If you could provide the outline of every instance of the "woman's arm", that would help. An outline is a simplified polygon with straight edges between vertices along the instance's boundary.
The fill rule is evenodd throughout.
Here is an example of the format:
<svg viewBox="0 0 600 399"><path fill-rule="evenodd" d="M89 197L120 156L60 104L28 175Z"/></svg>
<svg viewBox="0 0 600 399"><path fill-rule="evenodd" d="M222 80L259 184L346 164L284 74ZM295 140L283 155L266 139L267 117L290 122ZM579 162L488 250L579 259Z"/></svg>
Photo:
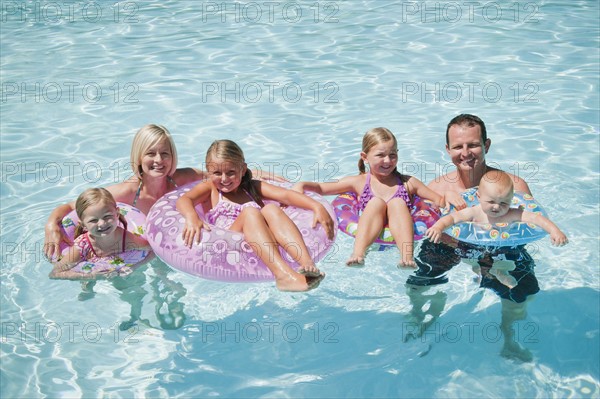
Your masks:
<svg viewBox="0 0 600 399"><path fill-rule="evenodd" d="M50 260L55 256L59 256L61 243L65 243L67 245L72 245L71 241L67 236L63 234L62 223L62 219L69 213L75 209L75 202L70 202L70 203L59 205L51 212L45 225L45 233L43 250L46 257Z"/></svg>
<svg viewBox="0 0 600 399"><path fill-rule="evenodd" d="M269 171L264 171L260 169L251 169L252 174L253 178L261 180L270 180L278 182L287 182L289 181L285 178Z"/></svg>
<svg viewBox="0 0 600 399"><path fill-rule="evenodd" d="M172 177L176 184L180 186L190 183L206 179L208 176L205 171L200 170L195 168L178 168L175 172Z"/></svg>
<svg viewBox="0 0 600 399"><path fill-rule="evenodd" d="M80 248L76 245L72 245L67 251L67 253L55 263L53 269L49 275L50 278L71 278L81 273L72 272L71 269L77 265L81 260L81 253Z"/></svg>
<svg viewBox="0 0 600 399"><path fill-rule="evenodd" d="M127 242L126 245L126 250L152 250L147 240L141 236L134 234L127 230L126 237Z"/></svg>

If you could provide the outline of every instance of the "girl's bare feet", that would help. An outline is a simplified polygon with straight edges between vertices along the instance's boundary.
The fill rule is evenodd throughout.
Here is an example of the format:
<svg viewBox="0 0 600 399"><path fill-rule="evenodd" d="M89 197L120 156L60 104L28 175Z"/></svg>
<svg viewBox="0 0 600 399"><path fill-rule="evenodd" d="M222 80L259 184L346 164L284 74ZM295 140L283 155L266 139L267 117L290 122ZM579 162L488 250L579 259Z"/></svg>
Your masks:
<svg viewBox="0 0 600 399"><path fill-rule="evenodd" d="M410 257L407 259L406 260L403 256L402 258L399 264L398 263L398 268L402 269L405 268L412 268L412 269L416 268L416 264L413 258L411 257Z"/></svg>
<svg viewBox="0 0 600 399"><path fill-rule="evenodd" d="M306 276L313 277L317 277L321 275L321 271L312 263L307 265L302 266L298 269L298 273L299 273Z"/></svg>
<svg viewBox="0 0 600 399"><path fill-rule="evenodd" d="M400 261L398 265L398 268L416 268L416 264L414 260L413 250L413 246L412 243L409 245L406 244L401 246L404 248L400 250Z"/></svg>
<svg viewBox="0 0 600 399"><path fill-rule="evenodd" d="M363 254L358 255L353 253L350 257L346 262L347 267L348 266L356 266L361 267L359 266L364 266L364 263L365 255Z"/></svg>
<svg viewBox="0 0 600 399"><path fill-rule="evenodd" d="M296 273L296 276L288 275L282 278L276 280L276 284L277 288L281 291L298 292L302 292L310 290L316 288L325 277L325 273L321 273L317 276L308 276L310 275L303 276L302 274Z"/></svg>

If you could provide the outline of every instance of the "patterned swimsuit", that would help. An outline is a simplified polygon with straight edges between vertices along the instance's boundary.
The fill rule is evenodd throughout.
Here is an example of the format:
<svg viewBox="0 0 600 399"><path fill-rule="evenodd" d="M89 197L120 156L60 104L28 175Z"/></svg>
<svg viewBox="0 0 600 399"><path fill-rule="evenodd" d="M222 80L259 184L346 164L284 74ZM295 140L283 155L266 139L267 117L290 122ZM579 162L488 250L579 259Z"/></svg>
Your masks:
<svg viewBox="0 0 600 399"><path fill-rule="evenodd" d="M259 204L252 200L243 204L239 204L229 201L223 200L222 194L219 190L219 200L216 206L206 214L206 219L210 224L223 229L229 229L240 214L244 208L251 207L261 209ZM253 198L245 190L244 191L249 198Z"/></svg>
<svg viewBox="0 0 600 399"><path fill-rule="evenodd" d="M85 232L79 236L74 240L74 244L79 248L81 255L81 260L91 260L100 258L96 253L93 247L89 237L89 232ZM123 228L122 247L121 253L125 251L126 237L127 230Z"/></svg>
<svg viewBox="0 0 600 399"><path fill-rule="evenodd" d="M359 206L359 211L363 212L366 206L371 199L375 197L371 189L370 180L371 182L371 175L372 174L368 173L366 179L365 185L363 191L358 200ZM398 189L391 198L386 201L387 204L390 201L395 198L399 198L403 199L407 206L410 208L412 204L410 197L404 185L398 176Z"/></svg>

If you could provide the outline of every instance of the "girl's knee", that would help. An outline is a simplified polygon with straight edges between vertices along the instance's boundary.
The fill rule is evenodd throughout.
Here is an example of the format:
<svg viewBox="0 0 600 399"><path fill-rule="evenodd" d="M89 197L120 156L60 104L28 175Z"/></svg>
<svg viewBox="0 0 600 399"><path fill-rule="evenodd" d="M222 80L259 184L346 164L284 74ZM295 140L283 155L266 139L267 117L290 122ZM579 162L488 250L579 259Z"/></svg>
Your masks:
<svg viewBox="0 0 600 399"><path fill-rule="evenodd" d="M241 212L239 217L243 217L245 220L249 219L253 220L260 219L264 219L263 214L262 216L261 210L253 207L245 207Z"/></svg>
<svg viewBox="0 0 600 399"><path fill-rule="evenodd" d="M274 216L278 216L285 212L276 204L272 203L269 203L264 206L260 211L265 217Z"/></svg>
<svg viewBox="0 0 600 399"><path fill-rule="evenodd" d="M402 198L396 197L397 198L392 198L387 204L388 208L393 208L404 209L404 208L408 209L408 205L406 203Z"/></svg>
<svg viewBox="0 0 600 399"><path fill-rule="evenodd" d="M363 212L374 210L384 210L387 206L387 204L383 199L375 197L368 202Z"/></svg>

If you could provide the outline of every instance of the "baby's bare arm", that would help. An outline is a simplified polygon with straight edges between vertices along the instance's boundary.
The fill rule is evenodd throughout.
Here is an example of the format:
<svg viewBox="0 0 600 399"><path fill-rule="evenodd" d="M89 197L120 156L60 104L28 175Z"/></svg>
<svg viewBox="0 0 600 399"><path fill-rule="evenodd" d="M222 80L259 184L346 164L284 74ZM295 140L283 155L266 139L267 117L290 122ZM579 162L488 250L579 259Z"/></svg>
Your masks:
<svg viewBox="0 0 600 399"><path fill-rule="evenodd" d="M544 216L540 213L535 213L527 211L519 210L521 215L520 221L527 223L532 223L538 225L548 233L550 234L551 243L556 246L562 246L568 243L568 240L566 236L560 229L560 228L549 219Z"/></svg>

